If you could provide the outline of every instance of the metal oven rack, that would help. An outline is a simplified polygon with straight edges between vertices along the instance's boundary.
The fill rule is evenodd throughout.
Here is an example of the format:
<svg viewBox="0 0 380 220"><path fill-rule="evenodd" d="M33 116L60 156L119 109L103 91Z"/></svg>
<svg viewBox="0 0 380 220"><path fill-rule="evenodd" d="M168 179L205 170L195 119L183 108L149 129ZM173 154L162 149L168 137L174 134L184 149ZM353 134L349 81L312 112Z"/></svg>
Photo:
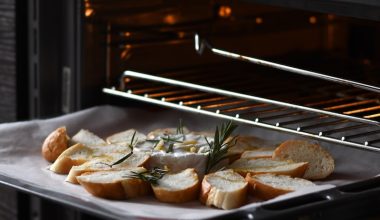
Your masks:
<svg viewBox="0 0 380 220"><path fill-rule="evenodd" d="M231 58L246 61L260 65L319 79L336 82L330 90L337 89L333 98L329 94L328 99L321 93L316 100L311 97L303 97L306 101L296 104L286 101L278 101L274 98L265 98L245 90L249 85L242 86L242 82L236 83L237 79L227 75L221 77L202 74L178 74L174 77L170 74L163 74L158 76L131 71L125 71L122 76L120 88L104 88L103 92L109 94L187 111L199 113L265 128L291 133L366 150L380 152L380 123L377 119L380 119L380 105L379 94L380 88L369 85L283 65L232 53L211 47L205 40L200 40L197 34L195 40L195 49L201 53L206 48L210 49L212 53ZM282 93L289 92L273 86L265 89ZM345 86L346 92L339 91L341 85ZM226 85L222 89L218 86L222 84ZM316 89L322 85L314 85Z"/></svg>

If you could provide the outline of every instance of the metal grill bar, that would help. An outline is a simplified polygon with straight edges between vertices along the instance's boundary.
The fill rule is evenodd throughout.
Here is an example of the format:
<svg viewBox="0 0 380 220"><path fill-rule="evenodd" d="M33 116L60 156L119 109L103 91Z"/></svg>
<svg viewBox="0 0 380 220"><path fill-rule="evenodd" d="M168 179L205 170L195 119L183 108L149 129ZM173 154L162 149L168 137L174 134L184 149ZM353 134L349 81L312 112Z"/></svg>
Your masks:
<svg viewBox="0 0 380 220"><path fill-rule="evenodd" d="M133 94L132 91L127 92L119 91L114 88L112 89L104 88L102 92L109 94L133 99L163 106L179 109L191 112L203 114L219 118L231 120L242 123L250 124L256 126L270 129L280 131L296 134L329 142L336 143L356 148L378 152L380 153L380 147L373 146L368 143L368 141L363 143L359 143L348 141L343 137L340 139L319 134L314 134L300 130L301 129L294 129L280 126L279 124L274 125L262 122L257 118L256 120L252 120L241 118L239 114L233 115L234 116L223 114L219 111L210 111L203 109L199 106L200 107L194 107L183 105L183 102L175 103L169 102L168 103L164 97L160 99L151 98L148 96L144 96ZM327 116L319 115L318 117L329 117Z"/></svg>
<svg viewBox="0 0 380 220"><path fill-rule="evenodd" d="M274 105L296 109L311 112L333 116L335 117L347 119L355 121L377 125L380 125L380 123L376 121L345 115L340 114L323 110L302 106L292 104L284 102L253 96L219 89L204 86L180 81L151 75L136 72L132 71L125 71L123 76L129 77L127 76L134 77L149 80L156 82L160 82L171 85L176 86L180 86L201 91L232 97L248 100L264 103L272 104Z"/></svg>

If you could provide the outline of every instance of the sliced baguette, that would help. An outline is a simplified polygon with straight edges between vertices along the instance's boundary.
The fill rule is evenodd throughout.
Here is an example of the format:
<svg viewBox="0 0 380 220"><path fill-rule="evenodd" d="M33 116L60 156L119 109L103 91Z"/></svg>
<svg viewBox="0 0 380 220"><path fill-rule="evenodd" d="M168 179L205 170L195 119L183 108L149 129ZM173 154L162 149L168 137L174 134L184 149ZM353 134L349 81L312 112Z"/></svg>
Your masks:
<svg viewBox="0 0 380 220"><path fill-rule="evenodd" d="M334 160L332 156L318 144L312 143L307 141L299 140L289 140L284 142L275 150L273 154L273 158L278 159L290 159L294 161L299 162L303 161L309 163L308 167L303 177L307 179L314 180L326 178L328 176L334 171Z"/></svg>
<svg viewBox="0 0 380 220"><path fill-rule="evenodd" d="M128 130L114 134L106 138L107 143L110 144L118 144L129 145L135 132L136 132L135 136L134 137L134 143L141 143L145 141L146 140L146 136L142 133L139 132L134 129L130 129Z"/></svg>
<svg viewBox="0 0 380 220"><path fill-rule="evenodd" d="M79 143L83 144L87 146L99 146L108 144L104 141L104 140L88 130L82 129L72 137L71 141L74 143Z"/></svg>
<svg viewBox="0 0 380 220"><path fill-rule="evenodd" d="M288 175L294 177L302 177L307 169L308 163L306 162L301 162L297 163L290 160L275 160L266 158L254 159L241 158L234 162L229 167L243 176L246 176L247 173L256 174L270 173Z"/></svg>
<svg viewBox="0 0 380 220"><path fill-rule="evenodd" d="M265 200L271 199L284 194L295 191L302 188L314 186L316 185L310 181L304 179L298 178L293 178L289 176L284 175L268 174L264 174L252 175L248 173L245 179L246 179L250 186L251 191L253 195Z"/></svg>
<svg viewBox="0 0 380 220"><path fill-rule="evenodd" d="M125 146L113 145L101 146L89 147L79 143L64 151L51 166L50 169L52 171L61 174L68 174L72 166L78 166L94 158L100 157L104 157L115 158L120 157L120 155L124 155L128 154L131 150L129 147Z"/></svg>
<svg viewBox="0 0 380 220"><path fill-rule="evenodd" d="M193 168L189 168L177 173L168 173L158 180L157 185L151 185L156 198L160 201L164 202L173 203L179 203L188 202L194 200L198 197L200 184L197 174Z"/></svg>
<svg viewBox="0 0 380 220"><path fill-rule="evenodd" d="M204 204L208 206L214 206L225 210L230 209L237 208L245 204L247 199L247 194L248 184L243 177L236 173L232 170L223 170L225 171L220 171L206 175L203 180L200 195L200 201Z"/></svg>
<svg viewBox="0 0 380 220"><path fill-rule="evenodd" d="M70 170L72 166L76 166L82 164L90 159L93 152L94 151L90 148L85 146L85 145L79 143L64 151L50 167L50 170L56 173L61 174L67 174Z"/></svg>
<svg viewBox="0 0 380 220"><path fill-rule="evenodd" d="M134 168L130 168L121 170L114 170L94 172L85 173L77 177L78 182L91 194L98 197L109 199L121 200L124 199L133 198L146 195L150 192L150 184L140 179L130 177L133 173L131 172L136 172L138 173L146 171L146 169L141 167Z"/></svg>
<svg viewBox="0 0 380 220"><path fill-rule="evenodd" d="M61 127L51 132L48 136L44 141L42 147L42 154L45 159L50 162L54 162L59 156L62 152L66 150L68 146L68 139L69 139L67 135L66 129L65 127Z"/></svg>
<svg viewBox="0 0 380 220"><path fill-rule="evenodd" d="M228 155L230 160L230 162L232 162L240 158L243 153L243 152L256 150L262 148L272 147L274 145L271 143L267 143L269 142L265 140L254 136L238 136L234 145L230 147L228 151Z"/></svg>
<svg viewBox="0 0 380 220"><path fill-rule="evenodd" d="M275 148L259 148L255 150L245 151L242 153L241 158L255 159L262 158L272 158Z"/></svg>
<svg viewBox="0 0 380 220"><path fill-rule="evenodd" d="M125 154L120 154L117 156L106 156L95 158L82 164L78 166L73 166L70 171L65 181L70 182L74 184L79 184L76 177L84 173L89 172L94 172L114 169L118 169L130 167L137 167L144 166L147 162L149 158L149 154L143 153L138 153L134 152L131 156L122 162L111 167L111 164L125 156Z"/></svg>

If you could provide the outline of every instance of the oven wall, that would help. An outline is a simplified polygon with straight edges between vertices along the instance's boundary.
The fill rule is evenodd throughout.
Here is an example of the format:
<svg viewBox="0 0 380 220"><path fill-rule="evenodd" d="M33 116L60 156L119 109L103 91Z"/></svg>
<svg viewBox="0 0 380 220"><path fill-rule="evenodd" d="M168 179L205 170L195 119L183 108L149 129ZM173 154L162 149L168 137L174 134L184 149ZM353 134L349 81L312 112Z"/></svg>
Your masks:
<svg viewBox="0 0 380 220"><path fill-rule="evenodd" d="M15 18L15 0L0 0L0 96L1 94L0 103L0 123L6 122L16 121L16 63L15 28L16 19ZM17 219L17 192L8 188L0 187L0 219L15 220Z"/></svg>

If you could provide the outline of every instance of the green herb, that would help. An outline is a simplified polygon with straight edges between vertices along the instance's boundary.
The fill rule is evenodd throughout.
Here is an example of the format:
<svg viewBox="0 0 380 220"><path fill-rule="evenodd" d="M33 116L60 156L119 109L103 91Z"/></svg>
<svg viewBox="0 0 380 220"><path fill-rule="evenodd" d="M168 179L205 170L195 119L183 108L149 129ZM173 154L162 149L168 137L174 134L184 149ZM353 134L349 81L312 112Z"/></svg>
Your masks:
<svg viewBox="0 0 380 220"><path fill-rule="evenodd" d="M168 153L173 152L174 151L173 146L174 148L174 143L170 143L167 151L165 152Z"/></svg>
<svg viewBox="0 0 380 220"><path fill-rule="evenodd" d="M227 158L227 154L228 148L236 144L236 140L237 136L234 136L231 140L227 142L226 140L231 136L233 132L237 127L237 125L233 124L231 120L227 123L223 123L221 126L220 131L217 125L214 137L214 141L210 142L208 141L206 137L205 138L206 141L209 146L208 157L206 168L206 173L209 173L211 169L221 161Z"/></svg>
<svg viewBox="0 0 380 220"><path fill-rule="evenodd" d="M167 170L155 167L151 170L149 170L142 172L138 173L138 172L131 171L132 175L126 176L132 178L140 179L146 182L148 182L154 185L157 185L159 179L160 179L169 171Z"/></svg>
<svg viewBox="0 0 380 220"><path fill-rule="evenodd" d="M113 166L121 163L130 157L133 153L133 149L135 144L137 143L138 139L135 140L137 141L134 141L136 133L136 131L134 131L131 141L128 145L128 146L131 150L132 151L120 159L110 165L111 169L112 167Z"/></svg>
<svg viewBox="0 0 380 220"><path fill-rule="evenodd" d="M176 134L184 134L183 126L183 122L182 119L179 119L179 123L177 127Z"/></svg>

